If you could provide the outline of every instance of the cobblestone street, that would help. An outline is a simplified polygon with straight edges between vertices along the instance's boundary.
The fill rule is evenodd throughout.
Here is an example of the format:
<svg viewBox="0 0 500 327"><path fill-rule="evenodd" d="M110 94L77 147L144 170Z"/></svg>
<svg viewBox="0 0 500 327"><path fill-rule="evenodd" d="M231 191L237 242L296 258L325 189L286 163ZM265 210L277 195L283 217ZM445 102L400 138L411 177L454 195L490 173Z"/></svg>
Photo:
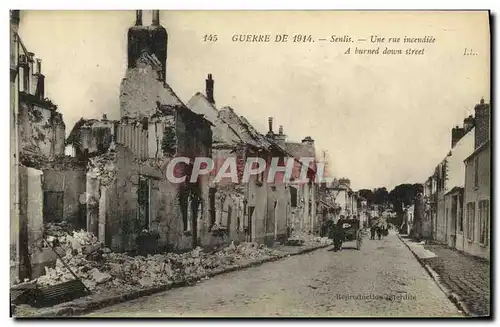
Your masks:
<svg viewBox="0 0 500 327"><path fill-rule="evenodd" d="M429 265L440 277L443 284L453 292L458 295L472 315L485 316L490 314L490 266L488 261L472 256L466 255L443 245L425 245L426 249L435 253L437 257L425 259L422 260Z"/></svg>
<svg viewBox="0 0 500 327"><path fill-rule="evenodd" d="M342 252L333 252L330 247L307 254L293 257L240 271L218 276L201 282L194 286L176 289L109 307L90 313L88 317L158 317L181 316L339 316L404 316L408 317L429 316L461 316L462 314L447 298L408 249L392 232L384 240L370 240L365 236L362 249L358 251L354 249L354 242L346 242Z"/></svg>

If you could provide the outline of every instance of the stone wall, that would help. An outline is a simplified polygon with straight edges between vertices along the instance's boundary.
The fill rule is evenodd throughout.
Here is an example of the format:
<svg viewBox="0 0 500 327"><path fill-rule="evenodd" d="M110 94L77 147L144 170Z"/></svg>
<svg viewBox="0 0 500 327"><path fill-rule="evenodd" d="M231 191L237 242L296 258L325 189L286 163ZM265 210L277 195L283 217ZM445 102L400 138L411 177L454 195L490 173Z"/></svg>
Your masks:
<svg viewBox="0 0 500 327"><path fill-rule="evenodd" d="M82 170L45 170L44 168L43 173L44 177L43 182L43 192L58 192L62 193L62 199L63 203L58 205L62 205L62 217L57 217L57 214L48 210L54 206L47 206L44 211L44 222L57 221L61 221L63 220L71 223L76 229L81 229L86 227L85 208L86 176L86 172Z"/></svg>
<svg viewBox="0 0 500 327"><path fill-rule="evenodd" d="M46 108L38 104L29 102L28 99L20 98L25 100L19 102L19 124L20 150L35 153L42 154L49 157L64 155L65 145L65 127L61 114L57 112L52 108ZM24 97L30 97L29 95Z"/></svg>

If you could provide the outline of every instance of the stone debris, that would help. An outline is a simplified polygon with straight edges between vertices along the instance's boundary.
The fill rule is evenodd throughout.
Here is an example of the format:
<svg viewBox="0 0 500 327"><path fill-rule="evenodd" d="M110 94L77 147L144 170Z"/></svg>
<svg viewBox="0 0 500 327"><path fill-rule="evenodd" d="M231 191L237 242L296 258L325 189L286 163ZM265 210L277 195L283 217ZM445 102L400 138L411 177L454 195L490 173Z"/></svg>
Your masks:
<svg viewBox="0 0 500 327"><path fill-rule="evenodd" d="M144 256L131 256L124 253L115 253L99 244L95 236L82 230L71 235L58 235L60 246L65 250L66 254L63 259L73 271L91 291L99 293L114 288L124 291L168 284L175 282L193 280L205 276L211 271L235 265L242 261L277 256L281 253L254 242L237 244L232 243L227 247L214 253L206 253L199 247L189 252L181 254L169 253ZM36 279L39 285L53 285L74 279L74 277L59 258L53 268L45 267L46 274Z"/></svg>
<svg viewBox="0 0 500 327"><path fill-rule="evenodd" d="M23 166L30 167L41 170L47 169L48 170L80 170L80 171L85 169L85 163L73 157L65 155L62 155L50 158L38 153L35 151L33 152L28 149L20 153L20 162Z"/></svg>
<svg viewBox="0 0 500 327"><path fill-rule="evenodd" d="M297 231L292 234L292 236L287 240L286 245L299 246L307 246L318 245L318 243L322 245L326 245L333 244L333 240L330 239L326 237L321 237L313 235L309 233L298 231Z"/></svg>
<svg viewBox="0 0 500 327"><path fill-rule="evenodd" d="M93 157L89 159L89 172L99 178L101 185L110 185L115 178L116 174L116 152L111 150L108 152L98 156Z"/></svg>

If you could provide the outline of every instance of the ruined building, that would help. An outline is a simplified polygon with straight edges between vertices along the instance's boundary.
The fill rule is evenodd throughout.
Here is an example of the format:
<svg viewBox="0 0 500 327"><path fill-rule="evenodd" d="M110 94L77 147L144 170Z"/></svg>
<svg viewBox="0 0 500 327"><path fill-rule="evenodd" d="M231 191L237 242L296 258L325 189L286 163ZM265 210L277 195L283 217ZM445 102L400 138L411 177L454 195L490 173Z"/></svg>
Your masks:
<svg viewBox="0 0 500 327"><path fill-rule="evenodd" d="M148 251L165 250L184 251L202 244L202 235L208 220L208 176L202 176L194 183L188 183L194 157L210 157L212 142L211 123L199 115L188 109L166 82L167 32L160 24L159 11L154 10L152 24L148 26L142 25L142 11L136 11L136 24L128 30L128 66L120 88L120 121L108 121L105 116L100 120L82 120L77 123L67 142L76 156L89 160L89 170L87 174L87 230L97 235L100 241L115 251L142 251L146 246ZM180 175L188 175L185 183L173 183L166 178L166 166L176 156L189 157L192 163L178 166Z"/></svg>
<svg viewBox="0 0 500 327"><path fill-rule="evenodd" d="M220 242L228 242L233 240L246 241L253 241L270 245L287 238L287 219L289 211L289 198L285 192L286 184L268 183L269 166L260 174L250 176L250 180L246 183L242 183L243 171L248 158L253 157L259 157L270 163L273 157L285 158L285 151L277 146L272 137L266 137L262 135L242 116L238 116L232 107L215 108L214 95L214 80L210 73L206 80L206 95L197 92L188 103L188 108L204 116L213 123L212 130L212 158L215 164L214 174L210 177L212 181L227 158L235 158L237 165L237 172L239 183L233 183L229 180L210 184L210 200L209 204L211 235L221 235ZM210 242L218 242L213 237Z"/></svg>
<svg viewBox="0 0 500 327"><path fill-rule="evenodd" d="M85 219L85 208L81 200L85 190L85 173L84 166L72 158L64 156L65 140L65 126L62 115L57 110L57 106L45 96L45 77L42 71L41 59L37 59L34 54L28 50L18 33L20 20L20 11L11 11L11 42L10 47L11 63L11 190L13 197L11 211L11 280L37 277L43 270L43 265L50 251L40 248L45 229L45 223L67 221L77 226Z"/></svg>
<svg viewBox="0 0 500 327"><path fill-rule="evenodd" d="M320 231L317 219L317 210L319 202L318 194L319 186L315 181L316 169L316 161L315 161L310 163L307 172L308 183L292 183L290 187L292 214L292 227L293 229L316 233ZM313 158L316 160L316 156L314 141L309 135L303 139L301 143L293 142L285 142L286 151L299 161L302 158Z"/></svg>

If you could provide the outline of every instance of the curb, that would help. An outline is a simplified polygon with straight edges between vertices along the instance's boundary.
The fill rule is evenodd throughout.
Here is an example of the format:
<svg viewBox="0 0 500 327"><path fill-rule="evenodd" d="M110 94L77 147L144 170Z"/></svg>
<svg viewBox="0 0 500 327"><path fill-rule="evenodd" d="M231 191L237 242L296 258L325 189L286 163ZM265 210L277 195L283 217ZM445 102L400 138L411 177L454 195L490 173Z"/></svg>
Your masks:
<svg viewBox="0 0 500 327"><path fill-rule="evenodd" d="M65 306L60 308L48 310L37 314L26 316L14 316L14 318L19 319L46 318L76 316L109 306L125 302L145 296L151 295L169 290L193 285L196 282L204 279L261 265L265 263L277 261L289 257L309 253L313 251L331 246L331 244L317 246L303 249L297 252L283 254L258 260L248 262L244 264L232 266L226 268L214 270L202 276L173 283L172 284L156 286L127 293L87 302L81 305Z"/></svg>
<svg viewBox="0 0 500 327"><path fill-rule="evenodd" d="M452 303L461 311L468 317L474 316L467 308L465 304L464 304L459 296L453 292L441 282L441 278L439 274L434 271L430 266L421 259L401 237L398 233L397 235L401 242L407 247L417 260L423 267L441 290Z"/></svg>

